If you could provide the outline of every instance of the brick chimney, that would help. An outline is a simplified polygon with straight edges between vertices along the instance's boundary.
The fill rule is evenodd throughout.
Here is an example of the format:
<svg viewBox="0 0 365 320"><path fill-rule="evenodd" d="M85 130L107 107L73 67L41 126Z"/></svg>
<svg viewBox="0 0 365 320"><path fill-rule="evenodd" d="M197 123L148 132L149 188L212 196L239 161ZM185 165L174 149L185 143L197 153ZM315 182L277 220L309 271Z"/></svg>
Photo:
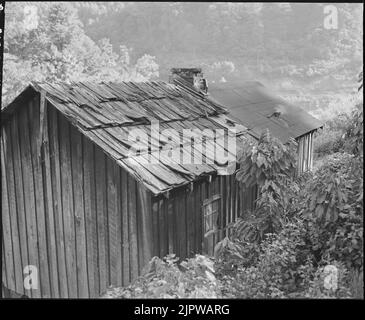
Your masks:
<svg viewBox="0 0 365 320"><path fill-rule="evenodd" d="M208 85L207 81L204 77L201 68L173 68L169 71L171 71L169 78L169 82L172 83L179 83L193 87L196 90L204 93L207 94L208 90Z"/></svg>

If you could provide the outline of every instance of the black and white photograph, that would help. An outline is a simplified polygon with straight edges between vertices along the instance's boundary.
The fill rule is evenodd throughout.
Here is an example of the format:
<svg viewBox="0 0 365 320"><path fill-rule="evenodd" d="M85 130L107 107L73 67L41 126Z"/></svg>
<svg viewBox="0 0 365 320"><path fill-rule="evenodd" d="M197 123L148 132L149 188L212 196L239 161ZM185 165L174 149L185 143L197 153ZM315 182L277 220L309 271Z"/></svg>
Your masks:
<svg viewBox="0 0 365 320"><path fill-rule="evenodd" d="M230 2L20 2L2 1L0 5L1 83L1 299L88 299L128 301L151 300L151 304L138 304L132 311L136 318L217 315L223 319L231 313L230 300L287 300L364 299L363 249L363 3ZM173 310L162 301L188 299Z"/></svg>

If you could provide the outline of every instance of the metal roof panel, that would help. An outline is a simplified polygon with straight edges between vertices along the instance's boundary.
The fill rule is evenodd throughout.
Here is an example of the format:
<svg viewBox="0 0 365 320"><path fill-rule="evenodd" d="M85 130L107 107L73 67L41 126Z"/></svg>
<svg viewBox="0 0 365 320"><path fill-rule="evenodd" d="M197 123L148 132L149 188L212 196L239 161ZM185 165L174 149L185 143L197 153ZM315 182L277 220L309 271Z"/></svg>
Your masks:
<svg viewBox="0 0 365 320"><path fill-rule="evenodd" d="M267 128L271 131L274 136L285 142L291 137L297 138L324 125L321 122L299 107L289 103L271 91L259 82L251 81L242 83L228 83L210 84L209 89L209 94L211 99L227 108L230 113L244 125L254 131L260 133Z"/></svg>

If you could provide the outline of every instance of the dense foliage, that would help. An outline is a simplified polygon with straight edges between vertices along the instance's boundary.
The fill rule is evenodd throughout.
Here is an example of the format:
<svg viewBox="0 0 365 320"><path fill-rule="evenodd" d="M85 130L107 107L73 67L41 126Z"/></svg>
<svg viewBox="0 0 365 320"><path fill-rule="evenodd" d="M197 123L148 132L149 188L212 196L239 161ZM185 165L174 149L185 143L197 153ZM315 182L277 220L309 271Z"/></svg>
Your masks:
<svg viewBox="0 0 365 320"><path fill-rule="evenodd" d="M118 51L113 47L108 38L104 37L95 41L85 34L83 25L78 16L78 11L73 3L57 2L50 2L46 3L6 3L6 17L4 47L4 71L2 93L2 106L6 105L31 81L124 81L131 80L138 81L156 78L158 74L158 67L153 56L142 54L133 65L130 61L129 50L123 45L118 46Z"/></svg>
<svg viewBox="0 0 365 320"><path fill-rule="evenodd" d="M334 108L331 109L331 115L325 117L324 127L315 134L314 143L314 152L317 159L319 159L337 152L346 152L358 155L363 154L363 76L362 70L359 75L358 82L359 84L358 93L353 95L351 99L346 101L347 107L338 109Z"/></svg>
<svg viewBox="0 0 365 320"><path fill-rule="evenodd" d="M300 78L317 80L328 75L328 83L335 80L333 72L344 71L347 77L353 78L353 66L358 67L361 62L361 27L361 5L336 4L339 21L338 29L329 30L324 27L325 4L281 3L176 3L100 3L78 4L80 17L92 39L99 39L108 34L113 45L118 46L122 42L133 49L137 56L147 51L157 57L158 63L164 61L163 72L178 62L183 63L202 63L220 71L216 74L212 73L213 80L218 80L223 76L229 79L239 74L251 75L263 74L275 78L280 74ZM214 62L231 61L236 68L222 68Z"/></svg>
<svg viewBox="0 0 365 320"><path fill-rule="evenodd" d="M19 87L33 78L48 78L49 73L67 79L89 77L94 80L115 79L155 78L159 75L166 81L170 67L185 66L202 66L209 81L237 81L257 79L276 89L287 98L309 110L321 109L351 92L354 76L362 64L362 4L337 3L338 28L329 30L324 27L325 11L326 4L316 3L248 3L130 2L72 2L68 3L8 2L5 7L6 19L5 23L4 76L5 96L16 94Z"/></svg>
<svg viewBox="0 0 365 320"><path fill-rule="evenodd" d="M277 180L281 187L281 193L277 192L275 198L277 219L281 221L280 228L273 228L272 232L260 237L242 237L242 231L247 230L243 226L250 224L263 214L259 207L260 196L251 220L244 216L235 223L231 237L223 240L215 248L217 278L221 281L223 294L233 297L254 298L323 298L334 297L338 298L363 297L363 129L363 111L358 105L348 117L348 122L343 124L342 147L341 152L329 154L313 173L309 173L299 178L292 178L288 175L283 175L281 166L272 166L273 170L277 170L278 175L272 174L270 179ZM271 147L262 145L264 141L271 146L277 145L280 156L284 152L290 152L287 147L279 145L269 139L261 139L258 145L251 149L251 154L261 153L254 148L264 150ZM248 174L260 173L259 167L253 165L255 157L242 158L242 169L247 163L253 170ZM336 267L336 285L328 285L327 270ZM237 175L241 181L245 181L242 175ZM265 210L265 215L269 214L271 210ZM270 157L277 160L283 157ZM274 199L265 198L267 202ZM293 159L288 155L285 159ZM282 183L284 177L287 183ZM285 206L288 202L288 196L290 205ZM256 230L263 231L256 226ZM263 193L268 192L263 188Z"/></svg>
<svg viewBox="0 0 365 320"><path fill-rule="evenodd" d="M350 105L355 103L355 107L349 108L346 112L336 113L334 109L332 116L325 121L324 127L315 134L314 143L314 149L315 157L319 159L337 152L341 152L358 153L362 152L362 147L363 143L362 139L363 133L363 126L362 111L363 105L361 101L355 102L347 101Z"/></svg>
<svg viewBox="0 0 365 320"><path fill-rule="evenodd" d="M194 258L179 262L179 258L176 258L174 254L170 254L162 259L155 257L150 261L148 265L144 270L141 276L129 286L125 288L111 288L102 296L105 298L215 298L219 297L219 289L217 285L217 281L214 275L213 262L207 257L198 255Z"/></svg>
<svg viewBox="0 0 365 320"><path fill-rule="evenodd" d="M79 4L79 14L88 36L96 41L108 35L113 46L118 47L121 43L131 49L132 60L146 53L156 57L156 62L160 67L159 71L162 79L167 79L170 67L180 66L201 66L209 82L228 81L259 80L281 93L286 98L308 110L321 109L343 99L353 88L352 83L363 62L362 53L362 4L335 4L338 16L338 29L327 30L324 26L324 20L327 14L324 3L205 3L176 2L172 3Z"/></svg>
<svg viewBox="0 0 365 320"><path fill-rule="evenodd" d="M323 268L330 262L322 261L320 265L315 265L312 258L311 253L305 241L305 232L301 223L289 223L277 234L268 235L261 243L256 245L254 250L250 251L250 255L254 255L250 264L238 264L233 272L222 267L222 261L219 255L216 260L217 278L220 280L221 290L224 296L234 298L311 298L334 297L350 297L351 295L348 285L349 281L348 273L341 263L336 262L332 260L330 264L335 264L339 271L337 286L337 290L326 289L323 285L324 272ZM226 256L223 266L226 266L230 258ZM241 243L241 250L247 248L247 244Z"/></svg>
<svg viewBox="0 0 365 320"><path fill-rule="evenodd" d="M266 233L272 233L279 230L282 226L285 220L286 210L289 204L288 191L288 186L293 186L291 182L295 174L295 153L297 145L295 140L290 140L287 145L283 145L279 140L271 136L268 130L262 134L257 144L252 147L246 143L243 147L243 153L240 157L240 167L236 175L236 179L243 185L243 191L257 184L259 197L256 201L255 209L253 213L243 214L242 218L235 224L235 232L239 234L239 238L243 239L256 240L262 239Z"/></svg>

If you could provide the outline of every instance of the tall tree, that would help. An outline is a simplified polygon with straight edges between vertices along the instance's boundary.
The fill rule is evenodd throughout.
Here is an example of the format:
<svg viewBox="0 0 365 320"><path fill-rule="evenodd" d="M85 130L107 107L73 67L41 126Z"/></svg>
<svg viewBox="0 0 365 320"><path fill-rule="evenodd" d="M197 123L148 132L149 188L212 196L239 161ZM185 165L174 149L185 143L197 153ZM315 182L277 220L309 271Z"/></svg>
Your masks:
<svg viewBox="0 0 365 320"><path fill-rule="evenodd" d="M123 81L130 80L141 81L158 76L158 66L152 56L145 56L135 65L130 64L128 47L120 45L120 49L117 53L108 39L102 39L96 43L84 33L84 27L78 16L78 10L72 3L60 2L42 4L38 3L31 4L15 3L8 4L10 8L6 15L6 24L4 61L3 105L10 101L30 80L47 81L78 81L82 80L99 81Z"/></svg>

